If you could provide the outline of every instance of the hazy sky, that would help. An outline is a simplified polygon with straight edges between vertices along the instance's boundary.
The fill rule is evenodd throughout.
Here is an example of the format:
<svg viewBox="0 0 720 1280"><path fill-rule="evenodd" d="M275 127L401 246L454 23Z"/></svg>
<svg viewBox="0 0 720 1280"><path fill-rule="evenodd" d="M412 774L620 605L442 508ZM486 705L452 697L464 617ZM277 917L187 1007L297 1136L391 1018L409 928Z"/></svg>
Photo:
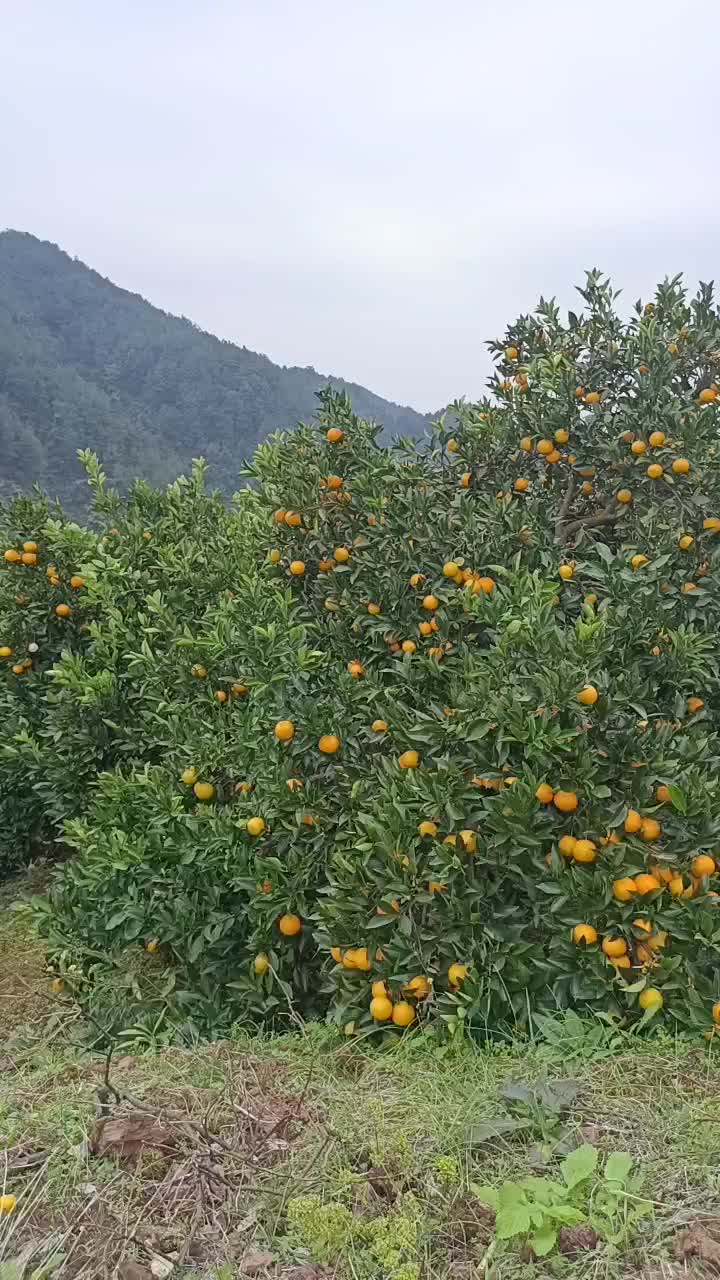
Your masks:
<svg viewBox="0 0 720 1280"><path fill-rule="evenodd" d="M605 268L632 300L665 274L683 270L693 285L720 272L720 9L716 0L492 0L121 0L0 0L0 222L53 240L119 283L219 334L290 364L310 365L361 382L385 396L426 409L482 390L489 363L483 343L545 292L567 303L586 266Z"/></svg>

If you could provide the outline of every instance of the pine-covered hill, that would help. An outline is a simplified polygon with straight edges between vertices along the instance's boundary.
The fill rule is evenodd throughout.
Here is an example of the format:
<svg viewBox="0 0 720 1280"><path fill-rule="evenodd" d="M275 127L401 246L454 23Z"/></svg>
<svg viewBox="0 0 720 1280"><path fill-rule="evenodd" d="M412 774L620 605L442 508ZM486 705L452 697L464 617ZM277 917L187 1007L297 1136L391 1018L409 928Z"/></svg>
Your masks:
<svg viewBox="0 0 720 1280"><path fill-rule="evenodd" d="M54 245L18 231L0 232L0 497L38 484L76 511L85 503L85 477L75 457L79 448L97 450L114 485L123 488L138 475L160 485L187 468L191 458L202 455L211 463L211 483L230 492L237 487L238 467L266 435L313 415L316 392L329 381L348 390L357 413L382 422L388 435L420 435L429 419L409 408L388 402L359 386L320 374L312 368L280 367L266 357L206 333L186 319L172 316L116 285Z"/></svg>

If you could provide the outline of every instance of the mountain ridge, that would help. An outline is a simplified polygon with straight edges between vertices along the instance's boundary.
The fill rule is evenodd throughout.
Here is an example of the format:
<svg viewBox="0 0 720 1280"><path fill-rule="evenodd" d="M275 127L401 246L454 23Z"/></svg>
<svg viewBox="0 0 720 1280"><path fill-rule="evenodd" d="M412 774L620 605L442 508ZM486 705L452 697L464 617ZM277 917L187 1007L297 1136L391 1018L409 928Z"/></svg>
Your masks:
<svg viewBox="0 0 720 1280"><path fill-rule="evenodd" d="M112 482L124 489L137 474L156 484L163 484L188 467L192 457L202 455L210 462L210 483L231 493L243 461L269 432L311 417L317 390L328 384L347 390L359 415L381 421L388 434L420 435L430 418L337 376L320 374L313 368L277 365L267 356L208 333L186 317L176 317L118 285L53 244L21 231L0 231L0 495L29 488L35 481L74 508L85 500L85 477L75 455L80 447L97 450Z"/></svg>

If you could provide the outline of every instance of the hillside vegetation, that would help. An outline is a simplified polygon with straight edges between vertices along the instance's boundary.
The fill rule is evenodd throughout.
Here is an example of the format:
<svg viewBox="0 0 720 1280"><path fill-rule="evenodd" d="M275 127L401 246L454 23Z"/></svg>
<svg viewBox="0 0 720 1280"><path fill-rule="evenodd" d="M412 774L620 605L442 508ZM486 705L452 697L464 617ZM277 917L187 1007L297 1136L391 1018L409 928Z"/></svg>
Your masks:
<svg viewBox="0 0 720 1280"><path fill-rule="evenodd" d="M76 851L38 911L60 991L72 992L94 1016L192 1036L223 1033L235 1022L284 1028L320 1016L348 1032L391 1037L417 1025L451 1039L532 1036L560 1009L600 1014L616 1027L712 1033L720 1018L718 866L720 778L718 385L720 318L706 287L691 301L674 280L623 320L608 284L592 273L583 292L583 311L564 322L552 302L516 322L492 348L498 371L482 404L454 406L453 423L437 422L430 442L384 446L343 395L328 389L315 422L259 446L246 472L255 482L230 509L203 488L202 467L162 492L139 483L125 502L111 492L93 455L85 455L101 530L85 530L24 499L3 511L0 601L5 738L0 763L0 847L7 862L58 838ZM128 971L122 1000L117 995L117 971Z"/></svg>
<svg viewBox="0 0 720 1280"><path fill-rule="evenodd" d="M139 475L154 484L166 484L201 454L209 461L214 484L229 494L237 487L239 465L270 432L312 415L316 392L329 380L311 368L282 368L263 356L207 334L187 320L171 316L115 285L53 245L17 231L0 233L0 495L40 485L79 512L87 505L87 485L76 455L80 447L99 451L112 482L124 489ZM417 435L425 430L425 419L413 410L389 403L361 387L332 378L333 385L349 388L360 416L382 420L390 432Z"/></svg>

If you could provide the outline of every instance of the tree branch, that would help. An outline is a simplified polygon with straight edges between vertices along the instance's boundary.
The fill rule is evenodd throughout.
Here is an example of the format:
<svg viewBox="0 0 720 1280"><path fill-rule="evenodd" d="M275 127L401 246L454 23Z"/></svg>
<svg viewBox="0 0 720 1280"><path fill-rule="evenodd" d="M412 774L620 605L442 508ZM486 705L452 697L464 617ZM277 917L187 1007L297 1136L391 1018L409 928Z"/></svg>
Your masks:
<svg viewBox="0 0 720 1280"><path fill-rule="evenodd" d="M571 472L569 478L565 494L559 510L555 525L555 537L556 541L560 539L562 532L562 527L566 520L573 500L576 492L577 484L575 474Z"/></svg>

